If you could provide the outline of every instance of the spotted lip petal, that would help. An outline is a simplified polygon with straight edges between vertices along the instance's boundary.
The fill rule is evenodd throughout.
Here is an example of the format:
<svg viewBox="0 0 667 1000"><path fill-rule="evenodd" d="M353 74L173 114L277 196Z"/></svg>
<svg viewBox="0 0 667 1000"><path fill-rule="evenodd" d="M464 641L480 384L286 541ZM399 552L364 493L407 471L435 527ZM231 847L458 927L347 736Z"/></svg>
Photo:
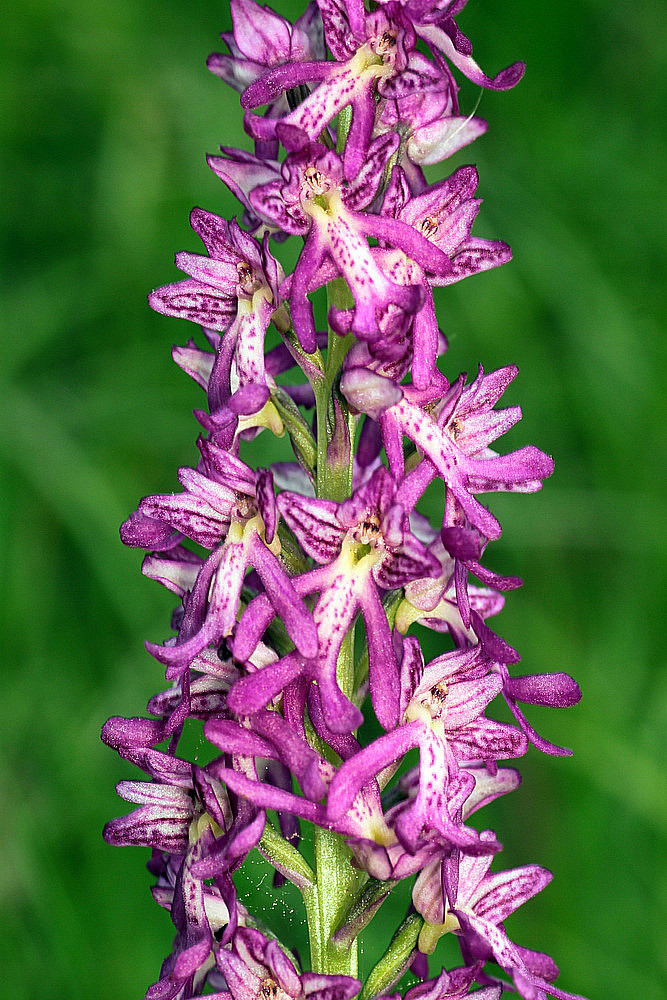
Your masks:
<svg viewBox="0 0 667 1000"><path fill-rule="evenodd" d="M373 582L370 568L358 570L355 564L349 562L349 553L342 554L325 569L310 572L294 580L295 589L302 596L321 591L313 612L318 638L317 658L310 659L289 654L276 663L237 682L228 699L231 709L239 714L261 709L297 676L317 681L323 698L323 710L327 725L335 733L346 733L358 727L364 719L361 713L343 694L338 686L336 672L338 657L344 636L360 610L366 623L369 651L372 702L379 720L388 727L395 725L398 702L398 671L386 616ZM235 653L237 657L250 651L273 614L267 603L260 598L247 625L251 609L243 616L234 644Z"/></svg>

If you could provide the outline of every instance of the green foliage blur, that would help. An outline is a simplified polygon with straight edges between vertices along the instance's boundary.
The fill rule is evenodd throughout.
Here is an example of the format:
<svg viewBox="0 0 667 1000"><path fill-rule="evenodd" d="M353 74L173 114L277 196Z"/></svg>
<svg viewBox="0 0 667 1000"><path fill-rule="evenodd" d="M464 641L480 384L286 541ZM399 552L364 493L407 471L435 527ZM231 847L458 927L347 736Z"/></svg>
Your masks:
<svg viewBox="0 0 667 1000"><path fill-rule="evenodd" d="M187 221L193 204L229 217L237 206L203 161L220 143L247 147L236 96L206 70L205 60L231 22L224 3L166 0L25 0L4 21L0 42L3 233L0 388L3 647L0 880L2 980L29 996L114 1000L142 996L170 948L174 927L150 897L145 850L108 848L100 837L105 820L130 809L116 797L113 784L133 771L98 741L107 716L139 714L165 680L142 642L167 636L172 597L139 574L141 554L121 547L117 526L144 494L177 489L176 468L194 461L200 391L170 360L170 346L197 334L194 327L150 313L145 292L178 277L170 258L177 249L199 249ZM507 922L516 942L552 953L562 967L561 986L604 1000L661 1000L667 993L667 674L665 670L665 307L667 10L647 0L474 1L459 19L481 65L491 73L520 57L529 64L524 81L510 94L483 93L478 113L490 122L489 133L450 162L431 169L432 180L471 160L479 165L483 205L475 232L508 240L516 257L509 266L462 282L439 297L440 324L450 341L446 374L516 363L521 371L506 400L523 405L524 419L503 448L532 442L556 456L556 473L539 495L491 497L505 532L488 554L493 569L525 577L495 626L522 654L525 671L569 670L585 691L581 706L561 713L535 709L529 715L547 737L575 748L574 758L561 760L528 754L522 787L488 815L506 846L505 866L536 861L555 871L554 884ZM303 929L302 913L277 893L270 906L275 924ZM388 904L371 935L370 955L401 910ZM460 96L471 111L479 92L466 83ZM252 871L240 886L249 899L255 892ZM281 0L279 12L294 17L298 6ZM263 463L274 455L265 434Z"/></svg>

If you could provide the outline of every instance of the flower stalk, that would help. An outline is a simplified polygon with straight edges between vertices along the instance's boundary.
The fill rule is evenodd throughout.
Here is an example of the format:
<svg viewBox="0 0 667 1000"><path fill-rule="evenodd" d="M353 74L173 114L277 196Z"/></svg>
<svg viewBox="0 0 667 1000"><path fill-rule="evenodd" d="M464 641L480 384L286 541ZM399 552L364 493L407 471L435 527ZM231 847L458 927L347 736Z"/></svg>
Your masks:
<svg viewBox="0 0 667 1000"><path fill-rule="evenodd" d="M211 55L208 68L239 92L252 150L224 147L208 164L239 201L243 224L194 208L190 222L206 253L180 252L175 261L187 277L150 293L151 307L201 327L201 337L173 350L174 360L203 390L196 467L178 470L182 492L146 496L120 529L123 543L147 551L141 570L175 594L171 636L145 647L164 668L168 686L149 701L149 718L109 718L101 737L146 776L119 784L117 791L137 808L104 827L108 843L150 846L154 897L170 914L178 934L147 1000L183 1000L211 995L223 1000L401 1000L401 977L412 975L404 1000L493 1000L514 991L527 1000L578 1000L554 984L559 971L549 956L513 944L504 927L512 912L547 886L552 874L537 864L491 870L502 845L494 831L476 826L477 812L521 783L515 763L532 746L550 755L570 754L535 731L521 706L569 707L581 698L577 683L565 673L516 675L519 654L487 624L522 580L495 572L481 561L502 527L480 495L502 491L534 493L553 470L553 459L532 445L499 454L495 442L522 417L520 408L496 406L518 370L512 365L469 378L447 371L447 343L436 314L433 291L510 261L509 245L472 234L479 207L477 170L464 165L430 186L423 172L483 135L487 124L459 107L456 72L485 88L508 90L523 76L521 62L489 77L478 65L456 19L466 4L418 0L312 0L294 24L251 0L231 0L232 30L222 35L227 51ZM268 927L237 896L234 875L255 849L274 866L273 898L289 880L302 894L309 937L309 961L281 927ZM408 880L412 904L382 941L383 956L369 972L359 962L364 934L386 932L374 919L395 886ZM201 725L207 765L180 755L184 724ZM436 961L438 941L449 933L459 942L462 964L447 970ZM301 250L292 273L285 274L279 248L286 237L300 237ZM288 435L296 461L270 463L270 438ZM446 500L437 512L420 509L430 483L442 480ZM328 329L318 331L310 295L325 288ZM267 445L260 468L245 464L246 442L260 436ZM426 663L421 646L423 628L438 633L440 654ZM498 697L506 700L516 724L500 723L486 712ZM264 339L271 329L280 342L268 351Z"/></svg>

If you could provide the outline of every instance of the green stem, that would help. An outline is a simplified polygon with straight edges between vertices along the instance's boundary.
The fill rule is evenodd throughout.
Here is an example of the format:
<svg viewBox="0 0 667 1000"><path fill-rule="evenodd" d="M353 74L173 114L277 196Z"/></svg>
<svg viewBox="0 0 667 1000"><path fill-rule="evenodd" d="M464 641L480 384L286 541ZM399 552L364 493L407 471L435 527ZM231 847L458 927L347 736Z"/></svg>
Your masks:
<svg viewBox="0 0 667 1000"><path fill-rule="evenodd" d="M325 828L314 827L314 859L315 885L303 892L309 930L312 972L358 976L358 945L355 938L346 949L335 948L332 938L349 906L350 899L356 897L367 876L351 866L351 855L343 836ZM317 464L316 487L318 497L342 501L351 494L352 446L349 455L349 468L341 469L339 462L327 462L329 443L329 415L332 405L332 389L346 353L354 338L340 338L330 330L325 376L315 384L317 427ZM351 699L354 687L354 626L343 639L337 666L337 680L341 691ZM349 308L351 296L344 280L337 279L327 287L328 304L341 308ZM354 433L354 420L345 406L344 412L353 443Z"/></svg>
<svg viewBox="0 0 667 1000"><path fill-rule="evenodd" d="M367 878L366 874L352 867L351 854L342 835L321 827L315 827L314 834L315 871L316 886L313 890L304 894L309 928L312 970L316 972L358 976L358 944L355 938L346 949L342 950L334 944L333 937L349 907L350 899L357 896L363 883ZM349 697L352 690L354 675L354 627L351 627L343 641L337 667L337 678L340 689Z"/></svg>

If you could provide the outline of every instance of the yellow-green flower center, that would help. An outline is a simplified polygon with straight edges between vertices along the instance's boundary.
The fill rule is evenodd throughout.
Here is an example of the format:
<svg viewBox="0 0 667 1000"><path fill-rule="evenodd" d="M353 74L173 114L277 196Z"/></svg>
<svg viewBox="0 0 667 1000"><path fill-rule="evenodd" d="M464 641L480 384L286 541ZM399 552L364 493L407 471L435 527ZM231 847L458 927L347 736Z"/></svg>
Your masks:
<svg viewBox="0 0 667 1000"><path fill-rule="evenodd" d="M260 983L259 994L260 1000L276 1000L278 993L278 987L275 981L271 977L267 977Z"/></svg>

